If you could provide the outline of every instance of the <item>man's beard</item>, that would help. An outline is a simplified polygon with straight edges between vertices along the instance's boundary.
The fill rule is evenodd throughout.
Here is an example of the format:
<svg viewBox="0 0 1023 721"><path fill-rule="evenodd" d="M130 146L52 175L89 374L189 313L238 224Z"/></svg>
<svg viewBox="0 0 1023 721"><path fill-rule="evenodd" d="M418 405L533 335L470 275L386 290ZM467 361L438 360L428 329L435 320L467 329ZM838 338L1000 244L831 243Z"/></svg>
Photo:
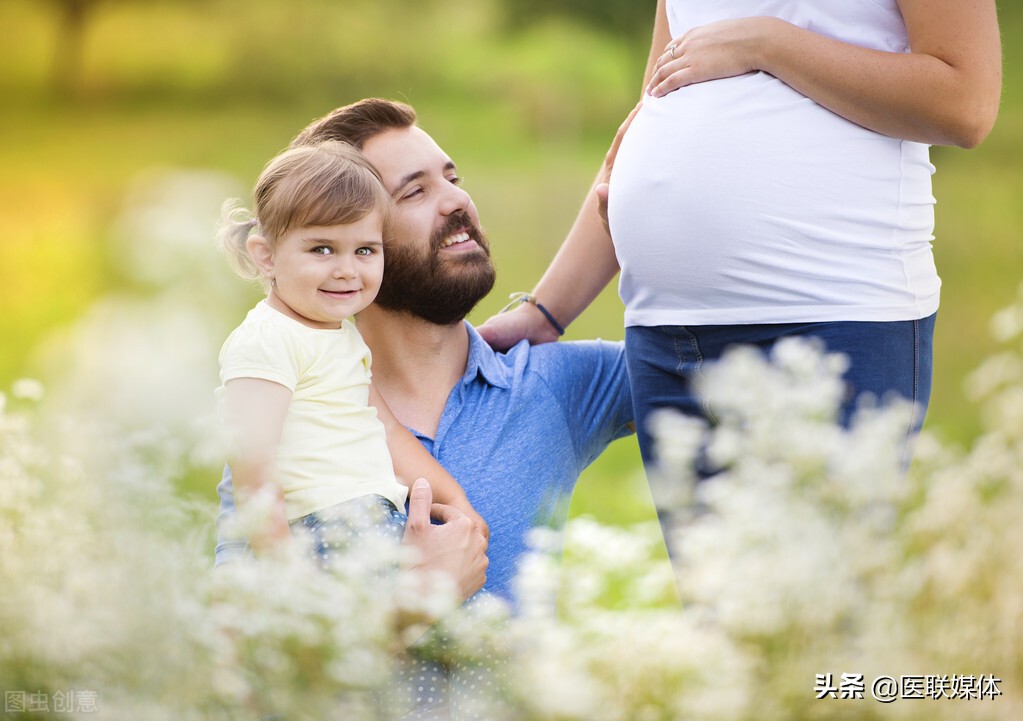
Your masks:
<svg viewBox="0 0 1023 721"><path fill-rule="evenodd" d="M413 246L397 246L390 244L385 248L385 268L382 282L375 301L378 306L391 311L404 312L436 325L450 325L460 322L492 288L495 282L496 272L489 256L489 247L482 231L466 213L450 216L446 224L432 235L428 250L424 253ZM470 236L483 251L452 252L445 257L440 256L441 242L461 228L468 228Z"/></svg>

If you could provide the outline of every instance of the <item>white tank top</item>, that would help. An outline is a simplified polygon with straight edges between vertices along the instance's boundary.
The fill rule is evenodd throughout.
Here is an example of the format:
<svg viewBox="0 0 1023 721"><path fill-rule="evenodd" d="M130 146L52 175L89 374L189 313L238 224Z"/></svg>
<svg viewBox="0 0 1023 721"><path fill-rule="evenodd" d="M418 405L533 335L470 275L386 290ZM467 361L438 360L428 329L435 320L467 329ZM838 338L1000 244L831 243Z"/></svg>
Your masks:
<svg viewBox="0 0 1023 721"><path fill-rule="evenodd" d="M890 321L924 318L937 310L940 284L931 253L934 202L927 145L886 137L843 119L764 72L687 86L658 99L647 96L620 148L611 180L609 220L621 271L620 294L626 306L625 325L741 324L828 321ZM672 37L692 27L727 18L770 14L827 36L879 50L907 52L907 33L895 0L668 0L667 9Z"/></svg>

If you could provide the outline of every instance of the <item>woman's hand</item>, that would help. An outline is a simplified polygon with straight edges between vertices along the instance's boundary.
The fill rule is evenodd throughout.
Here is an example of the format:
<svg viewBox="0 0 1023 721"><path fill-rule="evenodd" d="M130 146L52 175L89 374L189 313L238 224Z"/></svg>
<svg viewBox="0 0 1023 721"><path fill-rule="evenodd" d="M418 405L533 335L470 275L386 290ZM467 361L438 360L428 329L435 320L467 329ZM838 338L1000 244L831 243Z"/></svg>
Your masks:
<svg viewBox="0 0 1023 721"><path fill-rule="evenodd" d="M664 0L660 0L648 68L647 92L656 98L691 84L762 70L846 120L887 136L934 145L977 146L988 134L996 121L1001 93L1001 48L995 0L898 0L911 52L879 50L848 43L772 17L752 17L710 23L668 40L659 56L656 47L668 36Z"/></svg>
<svg viewBox="0 0 1023 721"><path fill-rule="evenodd" d="M756 58L757 51L771 35L782 31L786 21L771 17L752 17L716 22L693 28L670 41L656 61L646 91L651 96L660 97L687 85L745 74L759 69Z"/></svg>
<svg viewBox="0 0 1023 721"><path fill-rule="evenodd" d="M524 302L505 312L492 316L476 329L482 338L496 351L506 351L525 338L531 345L558 341L559 335L539 309L531 303Z"/></svg>
<svg viewBox="0 0 1023 721"><path fill-rule="evenodd" d="M642 105L642 99L630 112L618 129L610 147L605 156L604 162L594 188L598 203L598 213L605 229L610 236L610 230L607 211L609 192L609 184L615 161L622 141L632 122Z"/></svg>

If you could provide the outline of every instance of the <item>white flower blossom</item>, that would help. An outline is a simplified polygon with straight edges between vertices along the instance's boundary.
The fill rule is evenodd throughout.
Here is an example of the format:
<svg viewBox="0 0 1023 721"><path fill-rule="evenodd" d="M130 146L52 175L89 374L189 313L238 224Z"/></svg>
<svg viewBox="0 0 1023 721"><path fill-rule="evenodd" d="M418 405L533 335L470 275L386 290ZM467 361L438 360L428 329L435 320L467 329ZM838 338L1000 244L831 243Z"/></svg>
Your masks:
<svg viewBox="0 0 1023 721"><path fill-rule="evenodd" d="M198 466L215 483L224 451L210 414L220 322L199 299L190 270L200 257L198 223L186 222L185 259L164 258L180 243L161 229L152 259L129 236L172 225L178 214L147 205L121 223L133 268L162 295L100 302L67 336L48 345L56 369L45 385L23 378L0 400L0 678L27 689L96 688L105 719L392 719L402 713L384 702L410 646L493 681L471 703L473 714L494 721L779 721L860 717L918 718L922 705L815 700L815 674L993 674L1001 678L1003 695L991 701L927 702L928 720L1023 718L1023 631L1023 524L1023 295L992 322L1006 347L970 376L969 391L982 412L983 433L966 449L952 447L925 433L913 440L914 462L905 469L910 405L878 399L861 407L847 428L836 423L847 359L800 340L779 343L768 357L749 348L734 350L705 371L698 388L713 425L665 411L651 420L662 467L651 483L670 527L671 566L657 522L616 529L579 517L565 529L536 529L516 582L520 613L483 599L459 608L451 580L379 572L411 551L371 545L320 569L297 541L278 554L211 570L214 508L179 493L180 480ZM158 181L139 197L186 197L217 185ZM256 521L257 502L239 515L237 533ZM715 468L713 476L697 480L696 459Z"/></svg>
<svg viewBox="0 0 1023 721"><path fill-rule="evenodd" d="M14 381L11 387L11 395L15 398L36 402L40 401L45 396L45 386L39 381L32 378L22 378Z"/></svg>

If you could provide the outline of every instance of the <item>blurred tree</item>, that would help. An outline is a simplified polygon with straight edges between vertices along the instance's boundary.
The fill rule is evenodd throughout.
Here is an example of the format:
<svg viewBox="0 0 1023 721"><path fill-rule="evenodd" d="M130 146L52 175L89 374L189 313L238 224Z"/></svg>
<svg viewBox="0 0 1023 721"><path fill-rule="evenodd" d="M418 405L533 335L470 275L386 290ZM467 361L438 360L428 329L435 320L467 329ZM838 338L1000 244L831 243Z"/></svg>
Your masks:
<svg viewBox="0 0 1023 721"><path fill-rule="evenodd" d="M624 35L634 39L649 41L657 0L511 0L505 3L504 11L512 28L521 28L553 16L580 19L603 31L616 35Z"/></svg>
<svg viewBox="0 0 1023 721"><path fill-rule="evenodd" d="M57 29L51 71L51 87L58 98L76 98L82 90L82 73L85 39L87 28L98 7L115 0L46 0L58 12Z"/></svg>
<svg viewBox="0 0 1023 721"><path fill-rule="evenodd" d="M59 13L57 32L52 69L52 86L58 97L74 96L78 93L80 82L80 72L83 50L85 26L93 10L102 0L49 0Z"/></svg>

